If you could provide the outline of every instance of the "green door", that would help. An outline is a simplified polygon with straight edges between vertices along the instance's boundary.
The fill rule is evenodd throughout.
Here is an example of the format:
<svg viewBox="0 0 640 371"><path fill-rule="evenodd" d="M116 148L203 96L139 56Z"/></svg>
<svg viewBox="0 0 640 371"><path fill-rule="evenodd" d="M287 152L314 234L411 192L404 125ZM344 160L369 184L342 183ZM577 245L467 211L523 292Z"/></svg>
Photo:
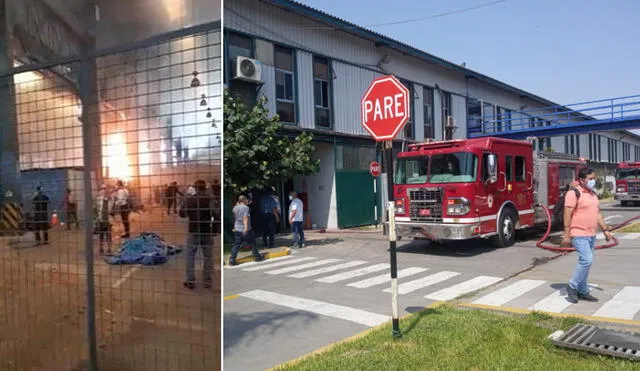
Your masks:
<svg viewBox="0 0 640 371"><path fill-rule="evenodd" d="M376 224L376 208L377 204L374 190L374 179L369 172L336 172L336 192L337 202L338 228L345 228Z"/></svg>
<svg viewBox="0 0 640 371"><path fill-rule="evenodd" d="M369 164L376 159L376 151L375 147L342 144L337 146L336 151L336 192L338 227L345 228L377 224L376 210L377 206L375 179L369 172Z"/></svg>

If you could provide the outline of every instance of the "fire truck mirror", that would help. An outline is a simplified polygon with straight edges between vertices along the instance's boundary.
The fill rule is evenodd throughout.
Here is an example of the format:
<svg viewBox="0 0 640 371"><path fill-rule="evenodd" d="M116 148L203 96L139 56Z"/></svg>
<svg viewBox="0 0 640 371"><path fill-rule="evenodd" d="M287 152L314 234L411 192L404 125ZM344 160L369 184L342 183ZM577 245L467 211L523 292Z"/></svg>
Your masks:
<svg viewBox="0 0 640 371"><path fill-rule="evenodd" d="M487 182L491 184L496 182L497 180L497 164L496 155L494 154L489 154L487 157L487 163L488 177Z"/></svg>

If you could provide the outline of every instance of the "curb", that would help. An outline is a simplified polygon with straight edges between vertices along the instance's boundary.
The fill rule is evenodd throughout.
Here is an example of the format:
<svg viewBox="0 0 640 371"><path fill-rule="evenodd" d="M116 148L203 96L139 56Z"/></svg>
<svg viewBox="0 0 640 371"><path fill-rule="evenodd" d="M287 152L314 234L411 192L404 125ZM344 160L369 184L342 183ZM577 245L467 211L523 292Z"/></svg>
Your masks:
<svg viewBox="0 0 640 371"><path fill-rule="evenodd" d="M270 251L265 253L264 256L265 256L265 260L270 259L272 259L288 255L291 253L289 248L284 246L284 250L279 251L275 252ZM244 263L256 261L253 255L249 255L244 257L235 259L237 263ZM225 263L225 265L229 265L227 264Z"/></svg>

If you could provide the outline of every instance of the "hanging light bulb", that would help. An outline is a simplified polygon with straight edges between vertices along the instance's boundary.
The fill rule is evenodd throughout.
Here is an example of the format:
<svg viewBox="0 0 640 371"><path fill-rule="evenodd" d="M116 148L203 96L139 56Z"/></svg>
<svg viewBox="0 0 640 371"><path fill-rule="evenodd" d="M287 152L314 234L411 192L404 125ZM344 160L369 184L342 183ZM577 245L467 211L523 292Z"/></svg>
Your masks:
<svg viewBox="0 0 640 371"><path fill-rule="evenodd" d="M202 99L200 103L200 106L205 106L207 105L206 96L207 95L203 94L201 96Z"/></svg>
<svg viewBox="0 0 640 371"><path fill-rule="evenodd" d="M200 81L197 77L198 73L195 69L193 73L193 77L194 76L191 82L191 87L195 87L193 88L200 86Z"/></svg>
<svg viewBox="0 0 640 371"><path fill-rule="evenodd" d="M212 116L211 111L210 113L210 108L207 108L207 113L206 117L209 118L213 117Z"/></svg>
<svg viewBox="0 0 640 371"><path fill-rule="evenodd" d="M212 120L212 124L211 127L213 128L217 128L216 120L214 120L216 119Z"/></svg>

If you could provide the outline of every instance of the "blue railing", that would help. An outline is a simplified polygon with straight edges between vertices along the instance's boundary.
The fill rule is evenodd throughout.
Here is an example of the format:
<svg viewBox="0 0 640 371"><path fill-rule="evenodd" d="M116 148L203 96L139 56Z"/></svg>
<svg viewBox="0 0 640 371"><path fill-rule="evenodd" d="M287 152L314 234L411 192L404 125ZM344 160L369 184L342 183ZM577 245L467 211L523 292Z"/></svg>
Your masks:
<svg viewBox="0 0 640 371"><path fill-rule="evenodd" d="M640 95L629 96L585 102L562 106L554 106L531 109L520 111L512 111L507 115L501 115L495 114L482 116L478 115L468 119L468 131L470 137L493 135L499 136L520 131L530 131L535 128L541 128L534 131L542 133L545 127L557 127L557 125L578 124L594 124L598 123L640 119Z"/></svg>

